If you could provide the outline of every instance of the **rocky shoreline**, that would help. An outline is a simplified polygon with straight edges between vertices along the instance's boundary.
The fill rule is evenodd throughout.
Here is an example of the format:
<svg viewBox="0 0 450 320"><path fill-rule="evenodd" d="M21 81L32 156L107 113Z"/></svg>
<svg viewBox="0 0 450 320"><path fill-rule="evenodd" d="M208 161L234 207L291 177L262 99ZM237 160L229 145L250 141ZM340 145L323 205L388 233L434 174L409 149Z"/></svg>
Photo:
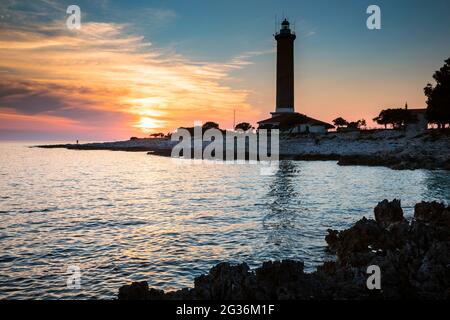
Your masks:
<svg viewBox="0 0 450 320"><path fill-rule="evenodd" d="M280 154L285 158L297 160L336 160L341 165L385 166L397 170L427 169L432 170L450 170L450 130L429 130L420 134L414 134L400 130L364 130L357 132L335 133L313 137L305 137L301 139L288 137L280 145Z"/></svg>
<svg viewBox="0 0 450 320"><path fill-rule="evenodd" d="M343 166L353 165L374 166L382 166L397 170L427 169L432 170L450 170L450 131L442 131L430 130L421 134L412 136L402 131L394 130L378 130L368 131L333 133L329 133L325 135L282 136L280 142L280 159L315 161L332 160ZM170 156L173 146L178 143L162 138L145 138L125 141L78 144L42 145L38 148L63 148L75 150L101 150L147 152L153 155Z"/></svg>
<svg viewBox="0 0 450 320"><path fill-rule="evenodd" d="M425 300L450 299L450 206L435 202L423 202L416 204L412 221L405 220L399 200L383 200L374 209L374 219L362 218L349 229L341 231L329 230L325 239L328 245L328 250L336 255L336 260L325 262L312 273L304 273L302 262L289 260L265 262L260 268L251 271L247 264L233 265L226 263L221 263L213 267L208 274L195 278L193 287L170 292L148 287L147 282L136 282L120 287L118 295L119 300L239 300L243 299L310 300L420 299ZM380 266L381 274L381 290L369 290L366 284L368 276L367 268L372 265Z"/></svg>

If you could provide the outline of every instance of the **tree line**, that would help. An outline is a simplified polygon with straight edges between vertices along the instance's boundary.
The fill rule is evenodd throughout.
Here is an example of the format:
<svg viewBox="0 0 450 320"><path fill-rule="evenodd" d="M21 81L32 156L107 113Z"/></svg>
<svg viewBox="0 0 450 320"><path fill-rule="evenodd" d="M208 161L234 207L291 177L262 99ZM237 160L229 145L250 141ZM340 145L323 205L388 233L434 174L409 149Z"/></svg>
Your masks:
<svg viewBox="0 0 450 320"><path fill-rule="evenodd" d="M426 118L429 124L434 124L439 128L450 127L450 58L445 61L444 66L434 73L433 77L436 83L434 86L432 84L428 83L424 90L427 102ZM413 123L418 121L417 117L408 110L407 106L404 108L388 109L382 110L378 116L373 119L377 124L384 125L385 128L389 125L396 129L404 127L407 123Z"/></svg>
<svg viewBox="0 0 450 320"><path fill-rule="evenodd" d="M424 90L425 95L427 98L426 118L429 124L434 124L439 128L443 128L450 127L450 58L445 61L444 66L434 73L433 77L436 83L434 86L428 83ZM395 129L404 128L407 124L414 123L418 121L417 115L408 110L407 103L404 108L390 108L382 110L377 117L373 118L374 122L387 128L388 125ZM339 129L347 128L350 129L359 129L367 124L364 119L353 122L349 122L341 117L339 117L333 120L333 124Z"/></svg>
<svg viewBox="0 0 450 320"><path fill-rule="evenodd" d="M366 121L365 119L361 119L356 121L350 122L341 117L338 117L332 121L335 126L338 130L343 128L352 129L359 129L366 126Z"/></svg>

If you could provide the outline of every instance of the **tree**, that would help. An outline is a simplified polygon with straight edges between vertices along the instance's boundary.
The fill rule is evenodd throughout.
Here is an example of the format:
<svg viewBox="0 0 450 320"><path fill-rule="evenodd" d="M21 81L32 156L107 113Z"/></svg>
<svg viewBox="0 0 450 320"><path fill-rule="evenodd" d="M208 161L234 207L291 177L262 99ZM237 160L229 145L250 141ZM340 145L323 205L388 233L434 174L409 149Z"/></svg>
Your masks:
<svg viewBox="0 0 450 320"><path fill-rule="evenodd" d="M450 58L445 61L444 66L434 73L433 77L437 84L433 87L429 82L424 89L425 96L427 97L427 109L426 116L429 122L437 124L439 128L445 127L448 123L450 126Z"/></svg>
<svg viewBox="0 0 450 320"><path fill-rule="evenodd" d="M335 119L334 118L333 123L334 125L339 128L341 127L348 126L348 121L347 121L341 117L339 117Z"/></svg>
<svg viewBox="0 0 450 320"><path fill-rule="evenodd" d="M391 109L382 110L379 115L373 119L377 124L384 125L386 129L388 124L391 124L394 129L398 129L404 127L407 123L414 122L415 120L409 110L401 108Z"/></svg>
<svg viewBox="0 0 450 320"><path fill-rule="evenodd" d="M241 130L245 132L249 131L250 130L254 129L254 127L250 124L246 122L242 122L242 123L237 124L234 129L237 130Z"/></svg>
<svg viewBox="0 0 450 320"><path fill-rule="evenodd" d="M363 119L359 119L361 120L356 120L358 121L348 123L347 128L355 129L359 129L364 126L366 126L366 121Z"/></svg>
<svg viewBox="0 0 450 320"><path fill-rule="evenodd" d="M390 123L395 129L399 129L403 127L408 117L409 112L408 111L402 108L398 108L396 109L389 109L388 116Z"/></svg>
<svg viewBox="0 0 450 320"><path fill-rule="evenodd" d="M390 118L389 120L387 113L387 110L382 110L378 116L372 119L374 120L377 124L384 125L385 129L386 129L388 124L391 122L389 122Z"/></svg>
<svg viewBox="0 0 450 320"><path fill-rule="evenodd" d="M213 122L209 121L211 122L208 122L204 123L202 127L203 131L209 130L210 129L219 129L219 125L217 123Z"/></svg>
<svg viewBox="0 0 450 320"><path fill-rule="evenodd" d="M149 137L154 138L159 138L164 137L164 133L154 133L149 135L151 136Z"/></svg>
<svg viewBox="0 0 450 320"><path fill-rule="evenodd" d="M359 122L359 128L364 127L368 126L367 125L366 121L365 119L361 119L357 121Z"/></svg>

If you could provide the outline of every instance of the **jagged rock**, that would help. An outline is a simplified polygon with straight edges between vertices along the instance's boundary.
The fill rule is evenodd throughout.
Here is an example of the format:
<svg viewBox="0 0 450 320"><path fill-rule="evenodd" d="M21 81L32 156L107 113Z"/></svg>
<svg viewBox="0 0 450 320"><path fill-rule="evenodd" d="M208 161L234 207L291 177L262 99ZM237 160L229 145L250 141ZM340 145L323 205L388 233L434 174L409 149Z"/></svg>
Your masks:
<svg viewBox="0 0 450 320"><path fill-rule="evenodd" d="M445 208L444 204L435 202L428 203L426 202L422 202L415 205L414 214L415 219L422 222L443 225L450 227L450 206Z"/></svg>
<svg viewBox="0 0 450 320"><path fill-rule="evenodd" d="M439 242L433 244L427 252L417 272L417 279L419 288L425 296L430 296L435 292L444 291L450 287L450 242ZM447 296L448 299L450 296Z"/></svg>
<svg viewBox="0 0 450 320"><path fill-rule="evenodd" d="M148 284L145 280L141 282L134 282L130 285L125 285L119 288L119 294L118 296L119 300L161 300L164 296L164 291L162 290L153 289L153 288L149 289Z"/></svg>
<svg viewBox="0 0 450 320"><path fill-rule="evenodd" d="M400 200L395 199L391 202L385 199L381 202L375 207L374 212L375 219L378 224L384 228L388 228L392 224L404 221L403 212Z"/></svg>
<svg viewBox="0 0 450 320"><path fill-rule="evenodd" d="M296 295L301 294L295 289L300 289L298 283L304 275L304 266L303 262L288 260L284 260L282 261L274 261L264 262L262 266L256 270L256 281L258 285L259 295L267 299L293 299Z"/></svg>
<svg viewBox="0 0 450 320"><path fill-rule="evenodd" d="M251 290L253 280L247 264L245 263L235 266L230 265L229 263L220 263L211 269L208 275L203 275L196 278L194 284L194 294L196 298L201 299L221 300L242 299L249 299L253 293Z"/></svg>
<svg viewBox="0 0 450 320"><path fill-rule="evenodd" d="M339 261L354 266L359 266L366 265L368 261L374 257L379 250L384 250L393 246L388 236L388 232L373 220L364 217L352 227L346 230L342 231L329 230L326 239L330 251L336 254Z"/></svg>

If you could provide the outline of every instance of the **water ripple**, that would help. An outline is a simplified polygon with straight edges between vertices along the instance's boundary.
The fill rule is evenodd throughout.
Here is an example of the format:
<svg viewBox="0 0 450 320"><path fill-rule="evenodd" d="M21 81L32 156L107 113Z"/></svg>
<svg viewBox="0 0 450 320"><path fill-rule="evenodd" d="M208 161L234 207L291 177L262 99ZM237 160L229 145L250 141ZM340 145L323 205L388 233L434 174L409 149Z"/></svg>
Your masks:
<svg viewBox="0 0 450 320"><path fill-rule="evenodd" d="M170 289L192 285L192 279L220 261L245 262L255 268L264 260L289 258L304 260L308 272L322 262L334 258L325 252L324 237L328 228L345 228L363 216L372 216L373 208L381 199L400 198L407 215L411 215L415 203L422 200L437 200L450 202L450 173L438 171L394 171L384 168L354 167L338 167L335 162L281 162L279 171L273 176L259 176L259 167L252 165L231 165L212 164L205 167L193 164L175 164L169 159L137 153L98 151L87 152L26 148L20 145L0 144L0 161L9 165L2 168L0 207L0 298L9 299L113 298L122 283L147 280L150 285ZM67 266L79 266L81 270L81 289L67 289Z"/></svg>

